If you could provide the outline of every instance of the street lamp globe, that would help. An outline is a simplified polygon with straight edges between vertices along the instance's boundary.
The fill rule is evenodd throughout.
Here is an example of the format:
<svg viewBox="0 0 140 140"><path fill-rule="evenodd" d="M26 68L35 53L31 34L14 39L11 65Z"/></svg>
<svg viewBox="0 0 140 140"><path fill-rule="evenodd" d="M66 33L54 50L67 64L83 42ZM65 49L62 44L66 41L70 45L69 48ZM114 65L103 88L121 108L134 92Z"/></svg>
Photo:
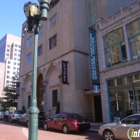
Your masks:
<svg viewBox="0 0 140 140"><path fill-rule="evenodd" d="M35 3L29 1L28 3L25 3L24 8L24 12L27 18L32 17L33 17L38 14L38 5Z"/></svg>
<svg viewBox="0 0 140 140"><path fill-rule="evenodd" d="M39 13L39 9L37 4L29 1L29 2L24 4L24 10L25 16L26 16L28 20L27 19L28 24L28 28L27 32L32 33L33 32L32 28L33 28L34 21L38 15Z"/></svg>

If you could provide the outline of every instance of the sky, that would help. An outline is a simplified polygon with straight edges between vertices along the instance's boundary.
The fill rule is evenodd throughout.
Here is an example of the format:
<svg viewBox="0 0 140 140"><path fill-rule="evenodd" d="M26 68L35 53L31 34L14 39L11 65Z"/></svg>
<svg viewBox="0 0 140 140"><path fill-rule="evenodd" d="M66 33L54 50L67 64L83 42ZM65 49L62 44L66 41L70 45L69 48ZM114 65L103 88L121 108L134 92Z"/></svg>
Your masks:
<svg viewBox="0 0 140 140"><path fill-rule="evenodd" d="M21 37L22 25L26 20L26 17L23 10L24 4L28 2L29 1L31 1L29 0L1 0L0 7L0 15L1 13L0 22L0 40L8 33L16 36ZM38 3L38 0L31 0L33 2Z"/></svg>

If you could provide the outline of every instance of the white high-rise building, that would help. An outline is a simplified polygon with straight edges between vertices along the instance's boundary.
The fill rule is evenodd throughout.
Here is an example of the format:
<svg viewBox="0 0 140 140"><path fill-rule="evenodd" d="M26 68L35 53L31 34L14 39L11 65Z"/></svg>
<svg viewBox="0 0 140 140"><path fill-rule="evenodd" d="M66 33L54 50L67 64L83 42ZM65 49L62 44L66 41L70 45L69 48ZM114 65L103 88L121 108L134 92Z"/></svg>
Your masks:
<svg viewBox="0 0 140 140"><path fill-rule="evenodd" d="M1 61L0 66L1 75L0 79L1 83L0 88L0 97L3 92L3 88L10 84L11 81L13 76L17 75L17 76L19 75L20 65L20 61L21 45L21 38L10 34L6 34L0 41L0 63ZM5 63L5 67L1 65L4 65Z"/></svg>

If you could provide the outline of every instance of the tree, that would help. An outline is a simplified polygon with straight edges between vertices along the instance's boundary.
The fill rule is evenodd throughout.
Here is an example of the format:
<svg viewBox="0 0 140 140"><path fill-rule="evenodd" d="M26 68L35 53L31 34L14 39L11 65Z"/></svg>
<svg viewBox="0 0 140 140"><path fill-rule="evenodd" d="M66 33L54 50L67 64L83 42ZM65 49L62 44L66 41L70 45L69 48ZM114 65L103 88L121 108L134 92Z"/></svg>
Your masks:
<svg viewBox="0 0 140 140"><path fill-rule="evenodd" d="M10 84L3 89L5 90L3 90L5 94L3 98L2 96L1 102L1 106L5 109L11 107L16 107L17 109L17 105L18 95L16 92L17 90L17 86L19 82L18 83L18 79L15 75L15 77L12 77L12 80Z"/></svg>

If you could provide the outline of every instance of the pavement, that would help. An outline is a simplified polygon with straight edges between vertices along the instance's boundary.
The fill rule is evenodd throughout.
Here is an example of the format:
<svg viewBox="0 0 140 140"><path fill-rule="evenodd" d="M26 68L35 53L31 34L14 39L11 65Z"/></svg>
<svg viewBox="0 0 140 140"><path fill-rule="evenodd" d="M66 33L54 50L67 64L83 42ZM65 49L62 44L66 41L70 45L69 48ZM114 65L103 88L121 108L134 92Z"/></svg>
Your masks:
<svg viewBox="0 0 140 140"><path fill-rule="evenodd" d="M22 127L16 124L17 123L12 123L12 124L8 122L0 121L0 140L27 140L28 134L28 129L26 127ZM93 134L95 133L97 134L99 127L104 123L97 123L91 122L91 127L89 131L89 132L93 132ZM42 131L43 129L44 128L40 129L39 130L39 140L43 139L41 140L43 140L44 137L42 136L46 136L46 131ZM9 130L11 131L6 131ZM16 136L15 134L16 132ZM65 136L64 134L63 136ZM8 132L10 133L7 133Z"/></svg>
<svg viewBox="0 0 140 140"><path fill-rule="evenodd" d="M98 131L101 125L103 125L103 123L97 123L91 122L90 125L91 123L91 128L89 130L90 132L94 132L98 133Z"/></svg>

